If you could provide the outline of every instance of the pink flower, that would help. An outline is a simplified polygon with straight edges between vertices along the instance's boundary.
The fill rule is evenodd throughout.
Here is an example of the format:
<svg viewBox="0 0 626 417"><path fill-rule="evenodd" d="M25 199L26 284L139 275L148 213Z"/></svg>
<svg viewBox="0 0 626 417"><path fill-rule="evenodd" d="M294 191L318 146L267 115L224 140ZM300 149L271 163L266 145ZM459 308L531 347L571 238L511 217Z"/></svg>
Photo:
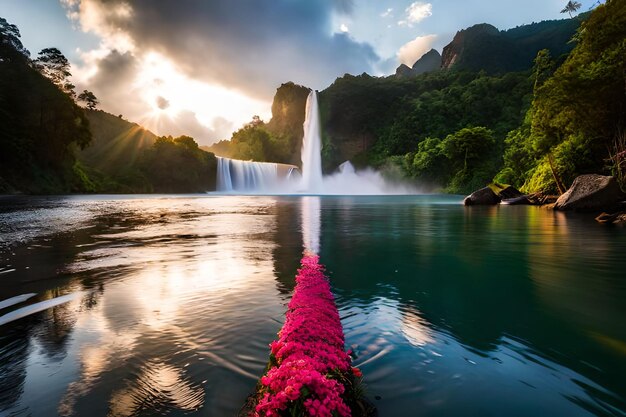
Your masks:
<svg viewBox="0 0 626 417"><path fill-rule="evenodd" d="M263 394L255 409L257 416L278 416L282 410L288 410L297 400L301 400L309 416L332 417L334 412L342 417L349 417L351 413L342 396L346 388L332 376L339 372L344 374L350 372L357 376L362 375L358 369L350 367L351 358L344 350L344 337L339 316L328 281L324 274L324 268L319 262L319 257L314 255L305 255L301 262L302 267L298 272L295 290L287 311L285 323L279 334L279 340L270 343L271 354L276 358L277 365L268 370L267 374L261 378L261 390Z"/></svg>

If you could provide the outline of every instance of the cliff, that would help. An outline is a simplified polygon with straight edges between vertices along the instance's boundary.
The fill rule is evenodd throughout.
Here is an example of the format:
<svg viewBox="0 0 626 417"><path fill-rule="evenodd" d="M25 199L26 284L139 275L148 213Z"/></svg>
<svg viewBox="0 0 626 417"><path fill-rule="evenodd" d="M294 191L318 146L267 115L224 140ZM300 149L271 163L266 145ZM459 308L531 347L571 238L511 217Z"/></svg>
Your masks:
<svg viewBox="0 0 626 417"><path fill-rule="evenodd" d="M397 68L395 73L396 77L410 77L429 72L439 70L441 66L442 58L438 51L431 49L417 60L412 67L402 64Z"/></svg>
<svg viewBox="0 0 626 417"><path fill-rule="evenodd" d="M290 82L281 85L277 90L272 103L272 118L267 124L267 130L275 137L279 140L282 145L287 147L287 153L290 157L280 162L300 166L300 150L302 146L302 139L304 134L303 125L305 118L305 111L307 98L311 90L309 88Z"/></svg>
<svg viewBox="0 0 626 417"><path fill-rule="evenodd" d="M452 41L443 50L441 68L474 71L484 70L490 73L498 73L514 71L522 71L532 68L534 59L540 49L549 49L551 56L556 58L571 51L575 44L570 42L581 22L588 15L582 14L576 18L559 20L545 21L521 26L504 31L500 31L492 25L484 23L475 25L456 33Z"/></svg>

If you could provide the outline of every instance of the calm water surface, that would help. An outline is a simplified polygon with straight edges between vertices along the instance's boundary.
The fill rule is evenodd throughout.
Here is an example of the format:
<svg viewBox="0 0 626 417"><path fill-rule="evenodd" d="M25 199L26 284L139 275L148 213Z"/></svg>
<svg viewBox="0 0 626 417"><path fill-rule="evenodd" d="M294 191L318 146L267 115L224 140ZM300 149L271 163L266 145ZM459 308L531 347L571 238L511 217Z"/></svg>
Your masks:
<svg viewBox="0 0 626 417"><path fill-rule="evenodd" d="M26 301L0 309L0 322L61 296L65 302L0 326L0 416L100 416L177 415L230 416L236 414L262 373L268 358L268 344L280 329L305 239L315 241L332 282L346 335L346 344L357 352L369 396L378 407L381 416L533 416L626 415L626 228L598 226L591 216L558 213L535 207L463 207L455 196L382 197L93 196L89 197L0 197L0 301L28 293L37 294Z"/></svg>

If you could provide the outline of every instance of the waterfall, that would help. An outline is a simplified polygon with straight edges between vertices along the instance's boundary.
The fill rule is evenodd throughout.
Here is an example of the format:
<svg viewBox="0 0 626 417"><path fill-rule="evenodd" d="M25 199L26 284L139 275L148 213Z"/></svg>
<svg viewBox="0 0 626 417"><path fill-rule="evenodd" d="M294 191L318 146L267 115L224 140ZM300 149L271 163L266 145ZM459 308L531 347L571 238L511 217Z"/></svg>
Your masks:
<svg viewBox="0 0 626 417"><path fill-rule="evenodd" d="M217 184L216 189L219 191L224 191L228 192L233 190L232 178L230 172L231 160L226 158L217 157Z"/></svg>
<svg viewBox="0 0 626 417"><path fill-rule="evenodd" d="M217 190L223 192L230 192L234 191L245 192L268 192L277 191L278 187L291 175L294 168L290 166L273 163L247 161L218 157L217 160Z"/></svg>
<svg viewBox="0 0 626 417"><path fill-rule="evenodd" d="M302 169L302 187L304 192L310 193L314 193L322 191L321 145L320 125L320 121L317 97L317 92L312 89L307 98L304 127L304 134L301 153Z"/></svg>
<svg viewBox="0 0 626 417"><path fill-rule="evenodd" d="M217 191L250 194L305 194L328 195L371 195L394 194L413 194L418 191L415 187L397 183L388 183L380 173L371 169L358 170L348 161L341 164L336 172L326 177L322 177L320 117L316 90L311 90L306 101L304 132L301 151L302 168L300 172L294 165L245 161L218 157L217 172ZM318 244L313 239L310 243L312 253ZM315 211L315 202L307 203Z"/></svg>

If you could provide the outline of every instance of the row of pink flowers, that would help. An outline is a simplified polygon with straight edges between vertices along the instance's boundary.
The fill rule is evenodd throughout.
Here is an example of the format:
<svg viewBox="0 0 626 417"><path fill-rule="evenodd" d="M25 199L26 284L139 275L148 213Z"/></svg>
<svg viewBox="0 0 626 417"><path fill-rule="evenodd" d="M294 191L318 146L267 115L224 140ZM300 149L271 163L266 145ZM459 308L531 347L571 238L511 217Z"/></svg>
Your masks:
<svg viewBox="0 0 626 417"><path fill-rule="evenodd" d="M265 417L297 414L324 417L336 415L347 417L352 414L344 398L345 389L344 382L360 376L360 371L350 366L351 359L349 354L344 351L344 337L339 316L329 284L318 256L305 254L301 262L301 267L296 278L296 285L292 299L288 306L285 323L279 334L279 339L270 344L271 352L270 370L260 380L259 400L255 410L255 416Z"/></svg>

